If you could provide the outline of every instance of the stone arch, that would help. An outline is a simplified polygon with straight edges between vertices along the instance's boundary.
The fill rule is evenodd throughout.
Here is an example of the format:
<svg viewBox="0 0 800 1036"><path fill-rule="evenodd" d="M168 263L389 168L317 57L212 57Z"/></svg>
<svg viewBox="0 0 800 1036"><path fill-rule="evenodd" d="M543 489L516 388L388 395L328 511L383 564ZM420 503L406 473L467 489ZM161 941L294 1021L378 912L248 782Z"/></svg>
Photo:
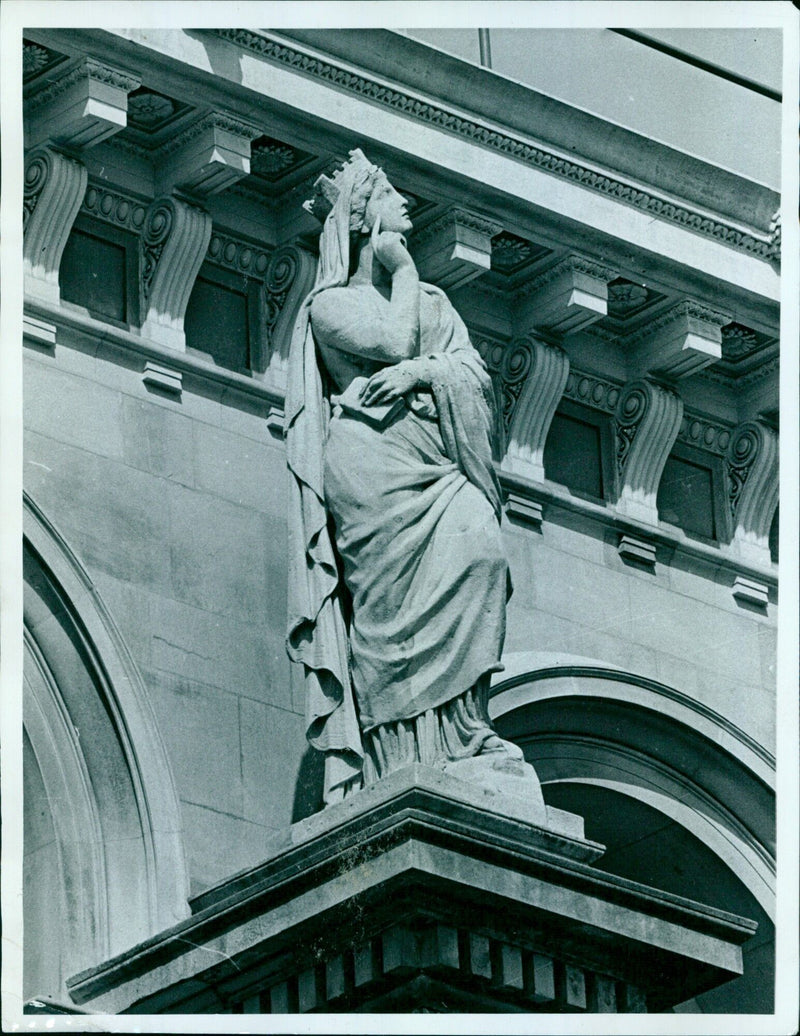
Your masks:
<svg viewBox="0 0 800 1036"><path fill-rule="evenodd" d="M189 888L182 841L180 809L170 766L143 681L121 635L87 573L58 532L27 494L24 503L23 583L24 659L23 716L27 763L25 809L30 831L39 828L43 868L56 877L56 890L37 880L26 882L26 930L30 945L52 937L64 939L56 959L40 960L27 975L25 994L64 997L69 975L124 950L187 915Z"/></svg>
<svg viewBox="0 0 800 1036"><path fill-rule="evenodd" d="M500 730L534 754L544 782L566 779L563 749L569 745L575 779L614 782L690 830L697 837L711 840L719 854L742 880L758 889L758 899L768 913L774 912L774 760L762 747L725 717L674 688L591 659L548 653L519 653L506 657L506 670L496 678L492 693L492 717Z"/></svg>
<svg viewBox="0 0 800 1036"><path fill-rule="evenodd" d="M584 815L587 836L609 845L609 851L596 866L759 921L759 931L745 949L745 975L681 1009L688 1010L771 1010L775 908L774 766L770 755L734 723L676 689L592 659L548 653L520 653L506 657L506 670L495 679L490 710L498 732L520 745L540 777L546 802Z"/></svg>

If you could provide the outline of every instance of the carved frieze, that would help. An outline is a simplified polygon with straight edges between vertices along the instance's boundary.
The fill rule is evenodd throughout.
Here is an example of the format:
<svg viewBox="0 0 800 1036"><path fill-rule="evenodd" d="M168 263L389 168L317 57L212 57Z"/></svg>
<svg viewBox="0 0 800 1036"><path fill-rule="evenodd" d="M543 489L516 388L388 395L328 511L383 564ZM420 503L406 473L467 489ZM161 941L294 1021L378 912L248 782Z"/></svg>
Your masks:
<svg viewBox="0 0 800 1036"><path fill-rule="evenodd" d="M197 274L207 251L212 227L210 214L173 196L155 200L148 210L141 238L141 286L143 321L142 334L172 348L185 349L183 322L187 304Z"/></svg>
<svg viewBox="0 0 800 1036"><path fill-rule="evenodd" d="M25 166L23 219L24 229L23 265L26 294L35 296L50 302L58 303L60 299L58 275L62 254L85 193L87 181L87 171L82 163L51 148L40 148L28 155Z"/></svg>
<svg viewBox="0 0 800 1036"><path fill-rule="evenodd" d="M77 66L36 93L26 103L25 135L27 147L33 147L49 141L73 148L90 148L123 129L127 123L127 95L140 86L141 79L137 76L88 57Z"/></svg>
<svg viewBox="0 0 800 1036"><path fill-rule="evenodd" d="M516 357L526 354L525 362L517 362L522 375L516 380L520 386L518 398L509 427L507 448L502 464L505 470L539 481L545 478L543 459L545 442L555 410L562 396L569 370L568 356L559 346L545 342L532 334L512 344L508 352L511 365Z"/></svg>
<svg viewBox="0 0 800 1036"><path fill-rule="evenodd" d="M769 247L764 257L774 262L780 263L781 257L781 214L779 209L774 215L770 223L769 234Z"/></svg>
<svg viewBox="0 0 800 1036"><path fill-rule="evenodd" d="M638 380L626 385L619 398L615 412L617 473L619 489L617 508L623 514L654 525L658 522L656 500L659 482L668 456L680 429L683 412L683 400L673 391L646 380Z"/></svg>
<svg viewBox="0 0 800 1036"><path fill-rule="evenodd" d="M616 278L617 271L592 259L575 254L570 254L543 272L532 278L517 294L514 318L516 327L520 330L538 329L564 335L579 331L607 315L608 283Z"/></svg>
<svg viewBox="0 0 800 1036"><path fill-rule="evenodd" d="M270 250L262 248L248 242L220 232L214 231L211 236L205 259L223 268L229 269L241 274L245 277L263 280L270 260Z"/></svg>
<svg viewBox="0 0 800 1036"><path fill-rule="evenodd" d="M734 531L733 544L743 558L758 563L769 563L769 531L778 501L778 433L762 421L748 421L737 427L732 435L726 456L728 479L728 502Z"/></svg>
<svg viewBox="0 0 800 1036"><path fill-rule="evenodd" d="M725 454L731 441L731 431L728 426L694 414L684 412L677 440L720 456Z"/></svg>
<svg viewBox="0 0 800 1036"><path fill-rule="evenodd" d="M572 369L569 374L564 389L564 397L607 413L614 413L620 394L620 387L617 383L598 376Z"/></svg>
<svg viewBox="0 0 800 1036"><path fill-rule="evenodd" d="M110 224L138 234L142 230L147 212L147 202L108 188L100 184L90 183L84 196L81 211Z"/></svg>
<svg viewBox="0 0 800 1036"><path fill-rule="evenodd" d="M492 238L502 230L502 225L481 215L459 207L453 207L425 226L414 236L412 243L413 254L422 280L436 284L444 290L455 290L491 269L492 247Z"/></svg>

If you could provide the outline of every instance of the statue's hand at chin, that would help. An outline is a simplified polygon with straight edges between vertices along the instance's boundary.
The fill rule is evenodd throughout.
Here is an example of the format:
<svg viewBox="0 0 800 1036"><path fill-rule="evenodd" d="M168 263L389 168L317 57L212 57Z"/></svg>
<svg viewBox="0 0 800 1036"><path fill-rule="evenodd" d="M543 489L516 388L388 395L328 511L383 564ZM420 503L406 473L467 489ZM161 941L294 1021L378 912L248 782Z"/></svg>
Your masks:
<svg viewBox="0 0 800 1036"><path fill-rule="evenodd" d="M371 232L371 242L373 253L380 263L392 274L404 267L413 267L413 260L406 246L406 240L401 233L394 231L380 231L381 221L379 216L377 216Z"/></svg>

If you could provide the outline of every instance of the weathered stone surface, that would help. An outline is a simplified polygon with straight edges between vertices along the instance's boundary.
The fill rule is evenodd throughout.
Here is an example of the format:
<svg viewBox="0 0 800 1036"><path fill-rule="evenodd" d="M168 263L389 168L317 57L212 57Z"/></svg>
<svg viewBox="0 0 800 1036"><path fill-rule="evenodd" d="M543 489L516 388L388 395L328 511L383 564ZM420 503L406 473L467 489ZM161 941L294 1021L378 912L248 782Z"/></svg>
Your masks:
<svg viewBox="0 0 800 1036"><path fill-rule="evenodd" d="M25 441L26 486L37 504L58 522L58 527L80 559L91 570L99 569L113 576L164 593L171 592L169 515L164 490L165 482L86 450L63 444L29 431Z"/></svg>
<svg viewBox="0 0 800 1036"><path fill-rule="evenodd" d="M169 753L178 787L195 804L238 816L243 816L239 705L238 696L214 686L156 670L146 675L152 700ZM199 744L203 744L202 765L198 766L197 752Z"/></svg>
<svg viewBox="0 0 800 1036"><path fill-rule="evenodd" d="M295 713L243 697L240 700L240 732L241 740L240 759L243 787L243 815L275 831L286 828L294 818L301 762L305 746L303 717Z"/></svg>
<svg viewBox="0 0 800 1036"><path fill-rule="evenodd" d="M193 451L194 423L189 419L156 403L137 400L124 394L121 398L121 420L123 440L123 458L125 463L139 469L187 486L194 486Z"/></svg>
<svg viewBox="0 0 800 1036"><path fill-rule="evenodd" d="M23 387L25 394L27 427L56 441L77 446L92 453L118 459L123 457L125 448L121 409L122 399L118 392L86 378L75 376L49 366L28 354L26 358Z"/></svg>
<svg viewBox="0 0 800 1036"><path fill-rule="evenodd" d="M268 579L267 560L263 552L265 543L285 542L285 526L259 513L231 503L221 498L169 484L168 500L172 532L171 571L175 597L187 604L231 615L247 622L266 620L284 599L285 587Z"/></svg>
<svg viewBox="0 0 800 1036"><path fill-rule="evenodd" d="M263 443L212 426L197 423L194 427L193 452L196 483L199 488L246 507L262 511L284 521L287 508L285 462Z"/></svg>

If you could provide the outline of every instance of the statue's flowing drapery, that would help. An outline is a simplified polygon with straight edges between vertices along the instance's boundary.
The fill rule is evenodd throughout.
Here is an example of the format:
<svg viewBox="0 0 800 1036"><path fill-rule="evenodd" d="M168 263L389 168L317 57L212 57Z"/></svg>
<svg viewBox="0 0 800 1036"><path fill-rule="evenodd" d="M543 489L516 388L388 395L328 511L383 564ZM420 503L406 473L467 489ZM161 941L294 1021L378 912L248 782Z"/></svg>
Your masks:
<svg viewBox="0 0 800 1036"><path fill-rule="evenodd" d="M430 392L416 392L383 429L330 405L325 393L310 321L310 304L320 291L347 283L349 260L349 199L341 197L327 218L321 239L318 278L297 319L290 356L286 420L290 491L289 651L292 659L305 664L308 738L326 756L326 801L336 800L366 772L379 772L386 753L407 757L409 739L434 746L443 740L450 755L475 753L491 732L485 712L489 672L500 668L508 579L499 530L500 495L491 455L491 382L463 324L444 294L432 286L420 285L428 300L420 330L420 351ZM430 717L444 705L450 711L445 733ZM369 748L365 768L362 732Z"/></svg>

